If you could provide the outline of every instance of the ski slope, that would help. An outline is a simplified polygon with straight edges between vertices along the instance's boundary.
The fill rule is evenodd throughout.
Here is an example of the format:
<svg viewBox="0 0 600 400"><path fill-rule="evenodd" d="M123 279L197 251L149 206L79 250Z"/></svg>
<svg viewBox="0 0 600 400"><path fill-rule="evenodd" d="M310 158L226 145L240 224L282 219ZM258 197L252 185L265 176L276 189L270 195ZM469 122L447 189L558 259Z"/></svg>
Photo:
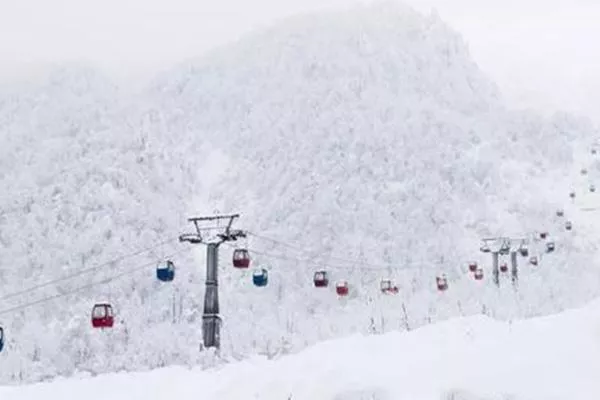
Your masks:
<svg viewBox="0 0 600 400"><path fill-rule="evenodd" d="M0 387L0 399L5 400L105 400L198 400L287 399L326 400L392 399L401 400L508 400L597 400L600 395L600 302L596 301L586 307L547 317L510 322L499 322L483 316L455 319L421 328L407 333L391 333L366 337L358 335L317 344L297 354L270 360L258 357L211 370L188 369L180 367L171 367L143 373L119 373L90 378L78 378L18 387Z"/></svg>

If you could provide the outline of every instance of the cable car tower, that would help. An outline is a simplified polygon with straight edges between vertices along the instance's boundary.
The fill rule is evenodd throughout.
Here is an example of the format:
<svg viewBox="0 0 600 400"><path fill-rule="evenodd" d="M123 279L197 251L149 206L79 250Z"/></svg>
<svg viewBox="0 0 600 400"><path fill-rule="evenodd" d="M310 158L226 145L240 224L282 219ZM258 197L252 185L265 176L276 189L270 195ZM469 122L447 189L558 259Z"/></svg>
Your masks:
<svg viewBox="0 0 600 400"><path fill-rule="evenodd" d="M499 256L501 255L505 256L510 255L511 267L511 280L515 289L517 289L518 283L518 267L517 252L524 256L529 255L528 244L528 240L524 238L496 237L491 238L483 238L480 250L483 253L488 253L492 255L492 265L493 281L496 286L500 287L500 279ZM519 243L517 247L514 242Z"/></svg>
<svg viewBox="0 0 600 400"><path fill-rule="evenodd" d="M213 347L220 348L220 329L222 321L219 315L218 284L218 250L221 243L235 241L239 238L246 238L246 232L239 230L232 230L232 226L235 219L239 218L239 214L233 214L231 215L219 215L189 218L188 221L194 224L196 233L185 233L179 236L179 242L188 242L192 244L205 244L207 248L206 277L202 328L203 346L206 348ZM220 221L226 221L226 226L221 226Z"/></svg>

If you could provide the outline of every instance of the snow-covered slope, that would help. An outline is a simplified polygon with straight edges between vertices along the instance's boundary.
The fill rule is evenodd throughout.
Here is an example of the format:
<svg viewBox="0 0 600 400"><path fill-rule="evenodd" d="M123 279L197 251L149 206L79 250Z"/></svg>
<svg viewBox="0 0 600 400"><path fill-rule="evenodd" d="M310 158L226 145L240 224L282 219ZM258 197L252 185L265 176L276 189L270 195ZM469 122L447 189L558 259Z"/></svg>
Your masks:
<svg viewBox="0 0 600 400"><path fill-rule="evenodd" d="M431 325L408 333L392 333L366 337L359 335L318 344L299 353L273 360L257 357L209 371L172 367L145 373L121 373L92 378L84 377L28 386L0 388L0 397L4 400L45 400L49 397L63 400L96 399L132 400L201 399L209 400L270 399L316 400L405 399L436 400L571 400L596 400L600 394L600 383L597 372L600 367L600 303L596 302L586 307L547 317L509 323L495 321L479 315Z"/></svg>
<svg viewBox="0 0 600 400"><path fill-rule="evenodd" d="M506 318L550 312L599 294L593 221L571 207L566 210L577 229L567 233L553 216L556 208L565 208L580 152L594 133L588 122L561 115L549 119L508 109L492 84L471 60L460 37L435 16L424 16L401 6L379 5L338 13L293 18L160 77L144 94L124 106L117 92L94 75L61 73L55 83L23 98L1 98L0 127L19 156L2 163L2 186L10 189L5 204L17 210L0 215L1 241L4 255L0 265L2 293L8 293L110 260L189 230L184 218L190 214L235 211L244 215L239 227L255 233L248 241L255 263L270 270L270 285L264 289L252 286L250 273L231 269L229 247L222 247L221 295L224 324L222 353L225 359L295 351L321 340L355 333L410 329L449 316L484 312ZM0 323L7 328L8 348L0 356L2 381L40 379L81 370L100 372L204 361L198 350L203 254L193 260L189 248L171 244L107 265L92 273L2 301ZM540 268L522 268L520 290L516 295L507 284L495 291L489 280L475 283L465 272L466 261L490 262L477 254L482 235L530 235L541 229L549 230L558 247L556 254L543 258ZM88 319L92 303L107 298L115 305L119 322L113 333L92 332ZM37 299L79 289L149 263L139 274L23 310L2 312ZM352 295L340 300L332 289L314 290L311 276L317 268L331 271L333 281L348 279ZM166 287L154 282L153 262L174 252L179 269L176 282ZM401 287L396 297L379 293L379 280L390 277ZM443 271L452 279L448 293L435 292L435 276Z"/></svg>
<svg viewBox="0 0 600 400"><path fill-rule="evenodd" d="M414 326L442 315L480 311L484 305L498 315L533 314L551 310L592 295L597 281L584 273L568 278L570 265L594 265L593 246L586 246L586 253L574 249L573 235L563 235L562 223L553 218L556 209L566 207L572 169L578 156L572 147L594 135L589 123L558 114L550 120L531 114L512 111L504 105L494 87L473 64L460 38L434 15L424 17L406 8L386 4L360 8L340 13L293 18L268 31L255 34L236 45L196 61L156 83L154 113L171 117L167 128L187 146L201 136L212 140L232 157L231 166L210 196L216 209L243 212L246 226L285 243L279 244L256 237L250 239L258 262L270 267L280 288L276 293L255 294L256 290L233 274L224 289L225 312L241 324L228 324L238 347L248 336L261 343L265 330L277 338L277 326L288 325L286 336L316 340L332 334L322 321L331 321L339 333L361 330L375 318L379 329L394 329L405 325L397 315L404 303ZM436 273L445 272L453 278L464 277L464 265L470 258L489 263L478 254L479 238L493 235L528 236L548 228L564 250L544 260L543 272L524 270L521 298L497 293L474 287L471 280L455 284L443 301L432 289ZM336 298L317 295L311 285L311 273L320 267L331 270L335 280L348 279L357 299L341 309ZM381 300L377 293L378 279L389 276L400 282L401 299ZM303 308L310 317L290 317ZM538 279L553 282L545 288ZM580 288L576 296L571 295L573 286ZM379 318L383 301L386 316ZM248 332L247 324L258 327Z"/></svg>

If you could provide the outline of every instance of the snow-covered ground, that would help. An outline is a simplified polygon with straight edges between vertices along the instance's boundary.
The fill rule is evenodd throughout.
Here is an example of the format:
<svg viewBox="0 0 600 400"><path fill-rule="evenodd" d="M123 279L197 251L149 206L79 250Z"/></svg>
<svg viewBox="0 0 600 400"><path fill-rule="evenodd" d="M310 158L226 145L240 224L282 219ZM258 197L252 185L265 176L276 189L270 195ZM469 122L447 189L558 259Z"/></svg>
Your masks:
<svg viewBox="0 0 600 400"><path fill-rule="evenodd" d="M270 360L258 357L207 371L177 367L171 367L144 373L105 375L93 378L79 378L19 387L0 387L0 399L5 400L46 400L50 399L73 400L103 400L109 398L113 400L229 400L255 399L334 400L384 399L429 400L597 400L600 395L600 302L594 302L586 307L547 317L509 322L498 322L484 316L456 319L407 332L365 337L358 335L318 344L297 354Z"/></svg>

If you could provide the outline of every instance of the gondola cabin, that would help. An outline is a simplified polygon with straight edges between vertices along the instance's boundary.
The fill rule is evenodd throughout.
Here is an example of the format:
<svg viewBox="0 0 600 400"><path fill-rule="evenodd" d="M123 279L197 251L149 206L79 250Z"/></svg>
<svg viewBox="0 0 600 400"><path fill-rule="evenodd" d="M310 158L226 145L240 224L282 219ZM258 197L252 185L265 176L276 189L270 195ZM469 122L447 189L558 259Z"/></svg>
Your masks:
<svg viewBox="0 0 600 400"><path fill-rule="evenodd" d="M258 270L254 271L252 276L253 284L258 287L263 287L267 286L268 282L268 271L263 268Z"/></svg>
<svg viewBox="0 0 600 400"><path fill-rule="evenodd" d="M548 232L541 232L539 236L540 236L541 239L546 239L548 236Z"/></svg>
<svg viewBox="0 0 600 400"><path fill-rule="evenodd" d="M156 276L159 281L166 282L170 282L174 280L175 274L175 267L172 261L169 260L164 263L158 264L156 272Z"/></svg>
<svg viewBox="0 0 600 400"><path fill-rule="evenodd" d="M95 304L92 310L92 324L94 328L112 328L114 324L114 317L113 310L111 305L106 303Z"/></svg>
<svg viewBox="0 0 600 400"><path fill-rule="evenodd" d="M549 253L554 252L555 248L555 243L553 242L550 242L546 243L546 252Z"/></svg>
<svg viewBox="0 0 600 400"><path fill-rule="evenodd" d="M486 244L484 244L480 247L480 251L484 253L490 253L491 251L490 247Z"/></svg>
<svg viewBox="0 0 600 400"><path fill-rule="evenodd" d="M510 253L510 246L508 243L504 242L501 246L499 250L499 254L504 255L506 255Z"/></svg>
<svg viewBox="0 0 600 400"><path fill-rule="evenodd" d="M475 262L470 262L468 266L470 272L475 272L477 270L478 264Z"/></svg>
<svg viewBox="0 0 600 400"><path fill-rule="evenodd" d="M589 190L591 192L595 192L596 190L595 185L590 185Z"/></svg>
<svg viewBox="0 0 600 400"><path fill-rule="evenodd" d="M392 281L388 279L385 279L381 281L380 286L381 292L387 294L391 293L394 294L398 293L398 287L394 285L393 285Z"/></svg>
<svg viewBox="0 0 600 400"><path fill-rule="evenodd" d="M572 230L572 223L571 221L567 221L565 224L565 229L569 231Z"/></svg>
<svg viewBox="0 0 600 400"><path fill-rule="evenodd" d="M314 277L313 282L314 280L314 286L319 288L322 287L328 287L329 281L328 275L326 271L318 271L314 273Z"/></svg>
<svg viewBox="0 0 600 400"><path fill-rule="evenodd" d="M597 154L597 150L596 149L592 149L591 152L592 155L596 155Z"/></svg>
<svg viewBox="0 0 600 400"><path fill-rule="evenodd" d="M506 273L507 271L508 273L508 265L507 263L503 263L501 264L500 264L499 268L500 272Z"/></svg>
<svg viewBox="0 0 600 400"><path fill-rule="evenodd" d="M524 245L523 245L519 248L519 252L522 257L527 257L529 254L528 247Z"/></svg>
<svg viewBox="0 0 600 400"><path fill-rule="evenodd" d="M538 258L534 256L532 256L529 261L531 265L537 266L538 264Z"/></svg>
<svg viewBox="0 0 600 400"><path fill-rule="evenodd" d="M345 281L341 281L336 284L336 293L340 296L347 296L349 293L349 287L347 282Z"/></svg>
<svg viewBox="0 0 600 400"><path fill-rule="evenodd" d="M588 171L586 170L588 169L582 168L580 172L581 172L581 175L587 175Z"/></svg>
<svg viewBox="0 0 600 400"><path fill-rule="evenodd" d="M0 352L2 352L4 348L5 338L4 331L2 327L0 327Z"/></svg>
<svg viewBox="0 0 600 400"><path fill-rule="evenodd" d="M564 215L564 211L562 210L557 210L556 215L559 217L563 217Z"/></svg>
<svg viewBox="0 0 600 400"><path fill-rule="evenodd" d="M570 192L569 197L572 199L574 199L576 196L575 192Z"/></svg>
<svg viewBox="0 0 600 400"><path fill-rule="evenodd" d="M444 276L440 276L436 277L436 284L438 291L440 291L442 292L447 290L448 288L448 282L446 276L442 275Z"/></svg>
<svg viewBox="0 0 600 400"><path fill-rule="evenodd" d="M235 268L246 269L244 268L249 268L250 264L250 257L249 253L247 249L235 249L233 253L233 265Z"/></svg>
<svg viewBox="0 0 600 400"><path fill-rule="evenodd" d="M479 268L474 272L474 274L473 275L476 281L477 280L482 280L484 276L483 269Z"/></svg>

